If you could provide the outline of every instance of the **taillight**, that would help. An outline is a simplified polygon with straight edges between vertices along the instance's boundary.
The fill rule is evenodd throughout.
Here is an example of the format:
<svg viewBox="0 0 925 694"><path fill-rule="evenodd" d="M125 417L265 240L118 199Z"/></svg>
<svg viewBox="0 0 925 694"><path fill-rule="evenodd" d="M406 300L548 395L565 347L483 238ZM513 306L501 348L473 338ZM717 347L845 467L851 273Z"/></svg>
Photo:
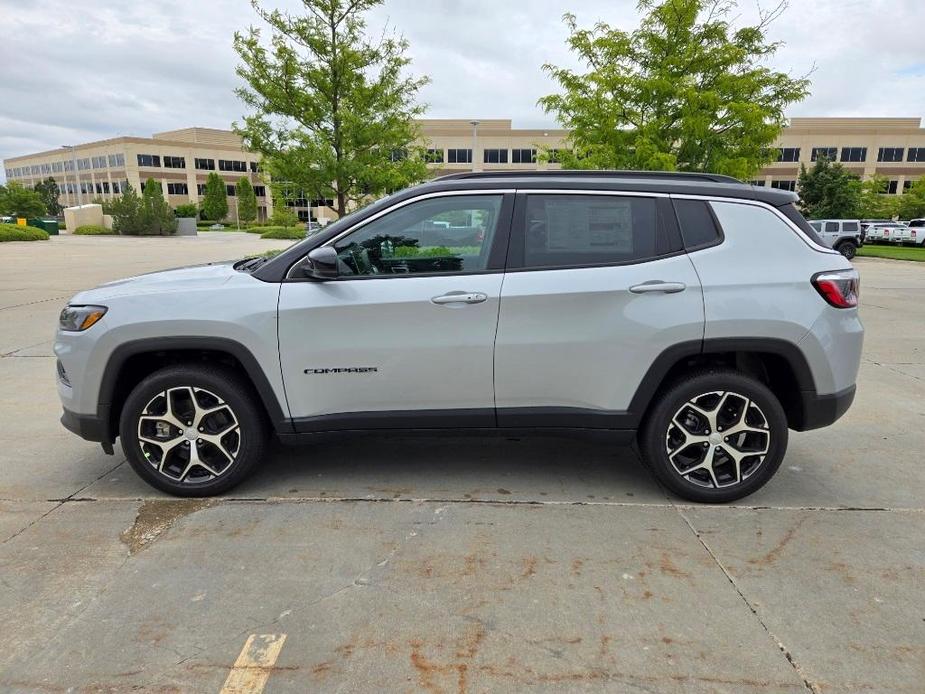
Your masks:
<svg viewBox="0 0 925 694"><path fill-rule="evenodd" d="M838 308L853 308L858 305L859 289L859 275L855 269L823 272L814 275L811 282L820 295L832 306Z"/></svg>

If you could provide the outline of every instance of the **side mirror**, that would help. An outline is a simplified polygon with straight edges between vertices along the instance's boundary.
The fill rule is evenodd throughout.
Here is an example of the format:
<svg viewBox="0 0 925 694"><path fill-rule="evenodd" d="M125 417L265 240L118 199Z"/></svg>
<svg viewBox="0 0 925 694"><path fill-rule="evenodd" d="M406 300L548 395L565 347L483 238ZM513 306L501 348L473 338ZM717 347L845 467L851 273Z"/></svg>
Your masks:
<svg viewBox="0 0 925 694"><path fill-rule="evenodd" d="M324 246L312 250L307 256L307 260L303 265L303 271L306 277L318 280L328 280L338 278L338 262L337 253L335 249L329 246Z"/></svg>

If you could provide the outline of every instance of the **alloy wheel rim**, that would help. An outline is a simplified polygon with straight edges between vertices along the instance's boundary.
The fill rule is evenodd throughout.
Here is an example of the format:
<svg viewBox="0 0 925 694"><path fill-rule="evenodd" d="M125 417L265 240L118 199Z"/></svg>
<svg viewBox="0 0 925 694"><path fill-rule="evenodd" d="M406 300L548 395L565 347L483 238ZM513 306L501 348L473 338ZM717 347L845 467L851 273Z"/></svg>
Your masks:
<svg viewBox="0 0 925 694"><path fill-rule="evenodd" d="M225 474L233 465L240 450L241 436L239 421L231 407L217 395L206 389L190 386L180 386L163 390L149 400L138 419L137 428L138 441L145 459L160 474L176 483L195 484L211 481Z"/></svg>
<svg viewBox="0 0 925 694"><path fill-rule="evenodd" d="M753 475L763 464L770 447L772 433L763 411L751 398L732 391L710 391L690 399L675 412L667 429L665 440L666 453L674 471L687 481L698 486L719 489L739 485Z"/></svg>

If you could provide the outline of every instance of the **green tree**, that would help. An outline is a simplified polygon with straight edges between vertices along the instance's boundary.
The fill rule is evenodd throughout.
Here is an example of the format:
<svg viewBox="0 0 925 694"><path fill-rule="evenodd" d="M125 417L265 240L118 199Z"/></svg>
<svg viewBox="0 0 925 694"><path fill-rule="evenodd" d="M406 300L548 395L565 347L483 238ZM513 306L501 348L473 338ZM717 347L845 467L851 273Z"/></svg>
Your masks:
<svg viewBox="0 0 925 694"><path fill-rule="evenodd" d="M215 172L211 172L206 179L205 191L201 207L202 214L204 219L219 221L223 220L228 214L228 205L226 185L220 176Z"/></svg>
<svg viewBox="0 0 925 694"><path fill-rule="evenodd" d="M271 175L278 192L281 186L303 190L315 196L335 199L339 216L345 215L349 206L369 197L425 179L427 172L423 148L414 145L419 133L414 121L425 109L415 101L419 91L429 80L405 76L407 41L387 35L372 43L365 34L364 14L383 0L302 0L303 14L264 10L257 0L251 2L258 15L272 27L270 47L263 46L258 28L234 34L234 47L242 62L236 70L246 85L235 90L242 102L254 112L234 127L249 148L262 154L262 167Z"/></svg>
<svg viewBox="0 0 925 694"><path fill-rule="evenodd" d="M26 188L21 184L15 181L8 184L0 199L0 213L7 215L26 218L43 216L47 213L46 208L41 196L34 191Z"/></svg>
<svg viewBox="0 0 925 694"><path fill-rule="evenodd" d="M599 22L589 29L579 27L574 14L563 15L570 34L567 44L585 66L584 73L546 63L543 68L560 86L562 92L540 98L539 105L570 131L568 151L558 152L564 168L603 168L659 170L708 171L749 179L774 156L770 148L785 123L784 109L808 95L809 82L769 69L764 63L782 44L766 39L766 29L786 6L762 13L757 25L738 27L733 26L734 0L640 0L637 7L645 14L638 28L629 32Z"/></svg>
<svg viewBox="0 0 925 694"><path fill-rule="evenodd" d="M807 170L805 165L801 165L799 177L800 203L801 210L807 218L816 219L832 218L837 219L858 217L860 212L862 187L859 177L843 167L840 163L833 163L823 157L818 159L811 169Z"/></svg>
<svg viewBox="0 0 925 694"><path fill-rule="evenodd" d="M122 194L111 202L111 212L113 219L113 230L124 235L140 235L144 233L143 205L142 201L130 183L126 182Z"/></svg>
<svg viewBox="0 0 925 694"><path fill-rule="evenodd" d="M925 176L912 183L914 184L899 197L897 208L897 212L900 218L906 220L925 217Z"/></svg>
<svg viewBox="0 0 925 694"><path fill-rule="evenodd" d="M271 226L284 226L282 227L292 226L298 223L298 215L288 207L283 200L277 199L274 203L273 213L268 221Z"/></svg>
<svg viewBox="0 0 925 694"><path fill-rule="evenodd" d="M141 214L143 226L143 235L165 235L175 233L177 226L177 222L172 210L163 195L163 190L161 184L152 178L148 178L144 185L142 197L142 209Z"/></svg>
<svg viewBox="0 0 925 694"><path fill-rule="evenodd" d="M243 177L236 183L236 191L238 215L239 222L250 222L255 220L257 216L257 202L254 189L247 177Z"/></svg>
<svg viewBox="0 0 925 694"><path fill-rule="evenodd" d="M62 207L58 201L60 193L59 187L53 177L49 177L35 185L34 191L39 194L46 209L49 215L57 216L62 212Z"/></svg>
<svg viewBox="0 0 925 694"><path fill-rule="evenodd" d="M861 183L861 189L859 205L859 217L863 219L891 219L896 215L899 202L899 196L886 194L888 181L884 176L876 175Z"/></svg>

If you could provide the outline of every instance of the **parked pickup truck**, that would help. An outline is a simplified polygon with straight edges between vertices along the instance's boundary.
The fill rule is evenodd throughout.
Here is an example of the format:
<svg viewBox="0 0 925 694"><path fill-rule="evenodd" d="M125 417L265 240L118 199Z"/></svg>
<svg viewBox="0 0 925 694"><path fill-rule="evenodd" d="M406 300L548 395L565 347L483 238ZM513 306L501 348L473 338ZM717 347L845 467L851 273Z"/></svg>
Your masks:
<svg viewBox="0 0 925 694"><path fill-rule="evenodd" d="M867 241L874 243L880 242L885 243L903 244L911 240L911 235L909 227L904 224L896 222L891 222L887 223L873 223L866 227L865 232Z"/></svg>

